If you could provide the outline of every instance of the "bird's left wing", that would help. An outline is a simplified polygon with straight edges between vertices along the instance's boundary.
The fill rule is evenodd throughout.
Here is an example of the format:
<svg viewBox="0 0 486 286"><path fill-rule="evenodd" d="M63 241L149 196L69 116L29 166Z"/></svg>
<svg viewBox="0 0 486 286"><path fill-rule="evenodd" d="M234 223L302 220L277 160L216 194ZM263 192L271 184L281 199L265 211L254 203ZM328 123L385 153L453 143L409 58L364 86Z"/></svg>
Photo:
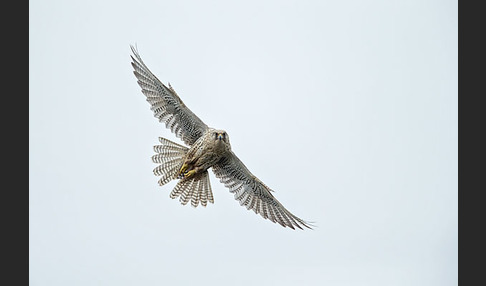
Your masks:
<svg viewBox="0 0 486 286"><path fill-rule="evenodd" d="M255 213L260 214L263 218L268 219L275 223L278 223L284 227L289 227L292 229L306 227L311 228L310 224L294 215L287 210L271 193L272 190L251 173L236 155L231 150L228 156L224 157L222 160L212 167L215 175L230 191L240 203L240 205L245 206L248 210L252 209Z"/></svg>
<svg viewBox="0 0 486 286"><path fill-rule="evenodd" d="M138 83L142 89L142 93L147 97L147 101L151 104L151 108L154 113L154 116L158 118L160 122L164 122L167 127L187 144L191 147L197 139L203 135L208 128L208 126L191 111L181 100L171 86L167 87L150 71L143 61L135 48L131 45L131 49L135 57L131 56L134 73L138 80Z"/></svg>

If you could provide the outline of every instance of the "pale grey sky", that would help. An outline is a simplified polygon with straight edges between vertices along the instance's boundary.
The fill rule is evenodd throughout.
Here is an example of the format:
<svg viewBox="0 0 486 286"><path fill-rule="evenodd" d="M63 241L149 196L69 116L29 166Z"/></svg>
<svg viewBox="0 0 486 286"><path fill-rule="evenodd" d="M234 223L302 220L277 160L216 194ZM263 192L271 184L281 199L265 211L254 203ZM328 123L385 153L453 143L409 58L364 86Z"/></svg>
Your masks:
<svg viewBox="0 0 486 286"><path fill-rule="evenodd" d="M457 285L457 137L457 1L408 0L402 1L96 1L30 0L29 89L29 180L30 184L29 219L29 277L31 285L412 285ZM134 77L130 63L130 44L136 44L145 64L165 83L170 82L187 106L209 125L229 132L233 150L254 174L276 191L275 196L293 213L318 225L313 231L293 231L263 219L241 206L211 172L215 204L194 209L168 197L176 181L159 188L150 158L159 136L181 143L152 113Z"/></svg>

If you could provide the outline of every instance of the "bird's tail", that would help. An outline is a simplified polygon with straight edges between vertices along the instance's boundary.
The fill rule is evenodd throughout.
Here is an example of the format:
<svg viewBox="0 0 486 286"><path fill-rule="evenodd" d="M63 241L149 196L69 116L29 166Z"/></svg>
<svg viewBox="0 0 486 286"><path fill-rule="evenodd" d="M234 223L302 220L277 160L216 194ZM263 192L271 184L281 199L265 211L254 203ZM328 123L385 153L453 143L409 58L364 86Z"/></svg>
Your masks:
<svg viewBox="0 0 486 286"><path fill-rule="evenodd" d="M153 171L156 176L161 176L158 182L161 187L170 181L177 178L178 171L179 171L183 163L183 159L188 150L188 148L161 137L159 137L159 141L163 144L154 146L154 151L158 154L152 155L152 162L160 164Z"/></svg>
<svg viewBox="0 0 486 286"><path fill-rule="evenodd" d="M190 200L193 207L197 207L200 202L202 206L207 206L207 202L214 203L213 195L210 184L208 171L207 170L201 173L198 173L190 177L181 179L174 188L170 195L172 199L179 197L179 201L185 206Z"/></svg>
<svg viewBox="0 0 486 286"><path fill-rule="evenodd" d="M179 171L182 166L184 157L189 149L188 148L161 137L159 137L159 141L163 144L154 146L154 151L158 154L152 155L152 162L161 164L154 169L154 174L161 177L158 182L162 186L174 179L177 179ZM179 201L185 206L190 200L193 207L197 207L200 202L202 206L207 206L207 202L214 203L213 195L210 184L208 170L189 177L181 179L174 188L170 194L172 200L180 196Z"/></svg>

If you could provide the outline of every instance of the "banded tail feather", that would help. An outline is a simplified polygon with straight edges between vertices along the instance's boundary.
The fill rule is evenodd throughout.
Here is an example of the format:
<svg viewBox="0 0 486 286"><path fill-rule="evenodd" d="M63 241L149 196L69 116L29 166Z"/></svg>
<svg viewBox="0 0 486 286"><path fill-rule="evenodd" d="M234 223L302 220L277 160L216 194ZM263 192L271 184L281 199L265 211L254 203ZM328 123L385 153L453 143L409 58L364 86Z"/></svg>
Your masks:
<svg viewBox="0 0 486 286"><path fill-rule="evenodd" d="M161 187L172 180L177 178L177 174L183 163L183 159L185 155L189 149L186 147L173 142L165 138L159 137L159 141L163 144L154 146L154 151L158 154L152 155L152 162L160 164L153 171L156 176L161 176L158 182Z"/></svg>
<svg viewBox="0 0 486 286"><path fill-rule="evenodd" d="M203 172L188 178L184 178L179 181L170 194L170 198L174 199L178 197L181 204L186 205L190 200L192 206L196 207L200 204L205 207L207 206L207 202L214 203L213 195L211 190L208 171L207 170Z"/></svg>

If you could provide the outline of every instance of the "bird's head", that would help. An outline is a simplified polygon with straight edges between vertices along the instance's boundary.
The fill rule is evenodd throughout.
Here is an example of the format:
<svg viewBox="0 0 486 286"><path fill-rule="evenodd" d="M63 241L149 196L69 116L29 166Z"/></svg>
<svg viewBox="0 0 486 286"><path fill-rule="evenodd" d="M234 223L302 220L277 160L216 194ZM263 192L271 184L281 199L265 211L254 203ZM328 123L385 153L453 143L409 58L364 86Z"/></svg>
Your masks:
<svg viewBox="0 0 486 286"><path fill-rule="evenodd" d="M217 141L217 144L222 144L230 146L228 145L230 145L229 141L229 137L225 130L214 130L212 134L214 140Z"/></svg>

